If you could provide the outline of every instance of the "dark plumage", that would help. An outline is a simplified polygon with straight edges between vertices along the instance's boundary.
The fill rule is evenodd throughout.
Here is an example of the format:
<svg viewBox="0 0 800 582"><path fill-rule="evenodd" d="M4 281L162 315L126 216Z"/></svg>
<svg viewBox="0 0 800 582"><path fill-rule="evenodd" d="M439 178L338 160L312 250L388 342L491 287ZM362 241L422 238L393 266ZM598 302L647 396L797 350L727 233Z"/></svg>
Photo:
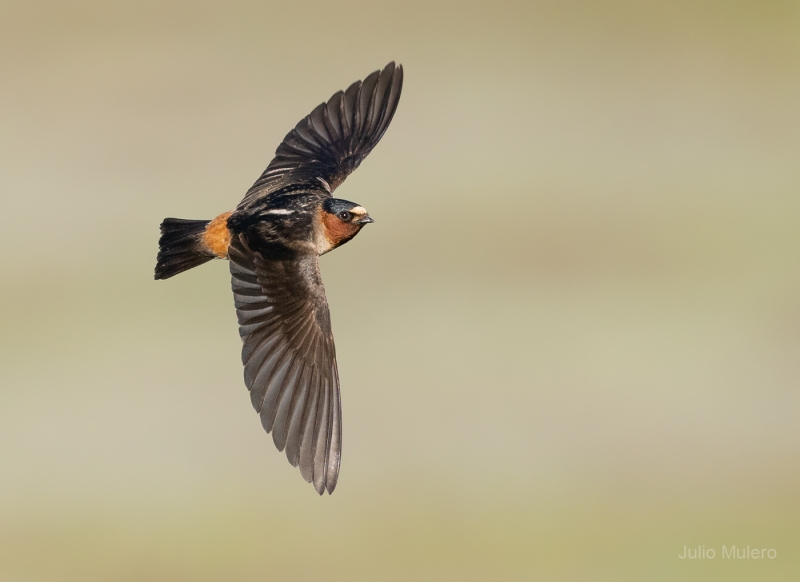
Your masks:
<svg viewBox="0 0 800 582"><path fill-rule="evenodd" d="M235 304L243 346L244 377L253 405L279 450L286 450L287 458L320 493L333 491L337 483L341 451L341 416L338 375L330 317L317 257L349 241L372 219L361 205L331 197L334 190L355 170L383 136L397 108L403 81L403 68L392 63L319 105L287 134L269 165L234 211L208 221L163 220L155 279L164 279L215 258L229 258Z"/></svg>

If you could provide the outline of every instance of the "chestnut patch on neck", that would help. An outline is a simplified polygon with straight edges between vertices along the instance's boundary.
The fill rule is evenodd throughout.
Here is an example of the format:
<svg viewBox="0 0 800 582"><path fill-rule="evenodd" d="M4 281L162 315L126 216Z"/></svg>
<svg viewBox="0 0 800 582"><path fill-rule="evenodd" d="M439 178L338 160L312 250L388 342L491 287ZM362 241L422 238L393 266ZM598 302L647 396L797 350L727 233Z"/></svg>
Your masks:
<svg viewBox="0 0 800 582"><path fill-rule="evenodd" d="M333 248L346 242L358 232L358 226L354 224L344 222L334 215L321 210L321 217L324 228L324 235Z"/></svg>
<svg viewBox="0 0 800 582"><path fill-rule="evenodd" d="M226 258L231 239L231 235L226 222L233 212L228 212L220 215L212 220L207 226L203 236L203 241L210 251L220 258Z"/></svg>

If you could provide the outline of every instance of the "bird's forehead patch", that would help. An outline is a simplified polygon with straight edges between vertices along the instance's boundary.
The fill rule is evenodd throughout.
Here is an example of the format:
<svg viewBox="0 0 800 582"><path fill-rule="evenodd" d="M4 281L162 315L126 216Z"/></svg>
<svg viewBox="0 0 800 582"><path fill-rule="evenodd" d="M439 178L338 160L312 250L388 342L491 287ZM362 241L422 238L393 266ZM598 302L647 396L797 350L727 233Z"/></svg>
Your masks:
<svg viewBox="0 0 800 582"><path fill-rule="evenodd" d="M352 208L351 207L350 212L353 214L360 216L367 214L367 213L366 209L361 206L356 206Z"/></svg>

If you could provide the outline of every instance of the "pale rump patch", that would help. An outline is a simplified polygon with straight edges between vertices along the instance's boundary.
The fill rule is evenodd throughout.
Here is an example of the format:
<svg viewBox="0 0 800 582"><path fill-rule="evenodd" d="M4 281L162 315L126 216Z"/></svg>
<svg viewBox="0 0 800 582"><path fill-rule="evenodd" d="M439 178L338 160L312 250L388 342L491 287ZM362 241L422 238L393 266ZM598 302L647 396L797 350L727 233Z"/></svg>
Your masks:
<svg viewBox="0 0 800 582"><path fill-rule="evenodd" d="M231 239L231 234L227 226L227 221L233 212L228 212L220 215L211 221L208 225L203 235L203 242L218 258L226 258L228 254L228 249Z"/></svg>

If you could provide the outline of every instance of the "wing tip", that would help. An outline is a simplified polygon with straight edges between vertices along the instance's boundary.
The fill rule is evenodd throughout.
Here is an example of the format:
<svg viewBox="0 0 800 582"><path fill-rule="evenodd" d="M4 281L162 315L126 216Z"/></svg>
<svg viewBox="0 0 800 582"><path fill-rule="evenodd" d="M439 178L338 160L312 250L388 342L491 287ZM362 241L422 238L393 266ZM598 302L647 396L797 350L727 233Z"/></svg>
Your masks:
<svg viewBox="0 0 800 582"><path fill-rule="evenodd" d="M390 72L393 75L399 75L402 79L403 73L403 65L392 60L385 66L381 72L382 74L386 74Z"/></svg>
<svg viewBox="0 0 800 582"><path fill-rule="evenodd" d="M326 484L326 488L329 495L333 493L338 483L338 466L337 471L332 475L327 475Z"/></svg>

